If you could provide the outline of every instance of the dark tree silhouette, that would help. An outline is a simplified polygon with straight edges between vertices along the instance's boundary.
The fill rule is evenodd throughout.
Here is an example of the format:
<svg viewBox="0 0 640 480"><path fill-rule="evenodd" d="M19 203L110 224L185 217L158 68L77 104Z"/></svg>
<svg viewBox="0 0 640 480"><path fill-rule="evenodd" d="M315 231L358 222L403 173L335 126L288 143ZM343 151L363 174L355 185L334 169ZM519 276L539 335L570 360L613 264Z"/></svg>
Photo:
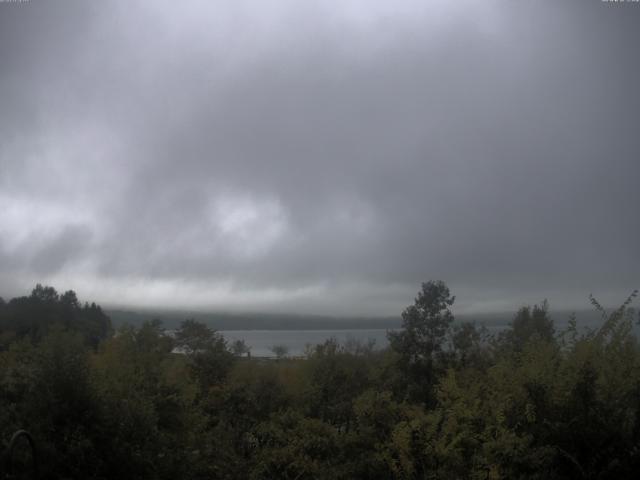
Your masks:
<svg viewBox="0 0 640 480"><path fill-rule="evenodd" d="M433 400L431 394L435 379L436 370L440 369L444 360L443 347L450 327L454 318L450 308L454 304L455 297L450 294L450 290L443 281L430 281L422 284L422 288L415 300L414 304L406 308L402 314L402 329L396 332L390 331L388 337L392 349L399 355L401 368L405 373L409 384L419 388L410 387L410 397L415 398L421 398L428 403Z"/></svg>

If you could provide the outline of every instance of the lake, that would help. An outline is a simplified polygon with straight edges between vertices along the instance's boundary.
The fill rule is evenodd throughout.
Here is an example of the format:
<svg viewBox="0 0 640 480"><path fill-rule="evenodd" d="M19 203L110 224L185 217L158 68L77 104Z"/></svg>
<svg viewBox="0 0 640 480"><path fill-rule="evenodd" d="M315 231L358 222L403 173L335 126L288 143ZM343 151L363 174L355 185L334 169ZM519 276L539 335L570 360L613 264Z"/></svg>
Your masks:
<svg viewBox="0 0 640 480"><path fill-rule="evenodd" d="M320 344L331 338L335 338L338 342L342 344L350 340L354 340L366 343L370 340L375 341L375 348L383 348L387 346L386 329L346 329L344 330L225 330L219 331L229 343L238 340L243 340L251 349L251 355L258 357L276 357L270 348L276 345L285 346L288 350L288 356L299 356L303 355L307 344L315 345Z"/></svg>
<svg viewBox="0 0 640 480"><path fill-rule="evenodd" d="M349 340L355 340L365 344L370 340L375 341L375 348L384 348L388 346L387 329L335 329L313 330L263 330L218 330L229 343L238 340L243 340L251 349L251 355L258 357L276 357L271 348L276 345L285 346L288 350L288 356L299 356L303 355L308 344L315 345L320 344L331 338L336 338L339 343L343 344ZM580 328L583 332L588 328L596 328L603 324L599 312L586 312L580 312ZM484 325L489 334L496 334L508 326L512 316L498 317L493 323L477 322L478 326ZM569 314L560 312L552 316L556 319L555 323L556 333L563 331L568 327ZM634 329L640 334L637 324Z"/></svg>

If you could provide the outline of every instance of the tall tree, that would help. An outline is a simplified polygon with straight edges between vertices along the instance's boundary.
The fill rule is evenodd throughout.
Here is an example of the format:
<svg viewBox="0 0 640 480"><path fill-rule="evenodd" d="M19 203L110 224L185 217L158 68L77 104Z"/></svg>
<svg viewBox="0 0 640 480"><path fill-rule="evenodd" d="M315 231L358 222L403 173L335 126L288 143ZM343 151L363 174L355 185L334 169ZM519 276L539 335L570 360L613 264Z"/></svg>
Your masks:
<svg viewBox="0 0 640 480"><path fill-rule="evenodd" d="M450 308L455 300L446 284L442 281L430 281L423 283L414 304L406 308L402 314L402 329L396 332L390 331L388 337L391 347L399 356L401 368L405 371L410 388L410 396L416 400L420 399L428 403L433 399L431 394L437 371L441 368L444 360L443 347L449 330L454 318Z"/></svg>

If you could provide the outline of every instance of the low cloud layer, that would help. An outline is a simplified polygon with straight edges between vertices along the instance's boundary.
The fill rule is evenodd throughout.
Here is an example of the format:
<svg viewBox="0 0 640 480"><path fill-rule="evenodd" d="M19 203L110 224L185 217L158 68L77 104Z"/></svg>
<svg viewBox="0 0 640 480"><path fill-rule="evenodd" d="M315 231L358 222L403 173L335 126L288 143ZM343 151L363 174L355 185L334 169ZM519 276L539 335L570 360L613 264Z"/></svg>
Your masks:
<svg viewBox="0 0 640 480"><path fill-rule="evenodd" d="M291 2L183 2L79 1L0 3L0 295L22 294L37 281L75 289L81 296L112 304L342 314L396 314L413 299L421 281L441 277L458 295L461 310L500 310L547 297L558 307L583 307L590 291L614 302L639 285L640 125L639 5L580 0L562 2L448 1L386 3L356 0Z"/></svg>

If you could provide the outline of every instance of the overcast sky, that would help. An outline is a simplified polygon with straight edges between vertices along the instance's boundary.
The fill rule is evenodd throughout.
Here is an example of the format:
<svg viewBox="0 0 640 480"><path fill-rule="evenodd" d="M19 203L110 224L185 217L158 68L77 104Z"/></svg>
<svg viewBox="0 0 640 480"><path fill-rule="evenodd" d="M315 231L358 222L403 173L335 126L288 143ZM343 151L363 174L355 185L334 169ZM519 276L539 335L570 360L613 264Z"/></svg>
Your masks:
<svg viewBox="0 0 640 480"><path fill-rule="evenodd" d="M371 0L209 1L34 1L0 4L0 296L26 294L38 282L76 291L82 299L108 304L345 315L393 315L412 302L422 280L444 279L458 297L458 311L507 310L548 297L553 307L587 308L589 292L609 302L621 301L640 281L640 3L613 4L594 0L516 2L504 0L375 1Z"/></svg>

